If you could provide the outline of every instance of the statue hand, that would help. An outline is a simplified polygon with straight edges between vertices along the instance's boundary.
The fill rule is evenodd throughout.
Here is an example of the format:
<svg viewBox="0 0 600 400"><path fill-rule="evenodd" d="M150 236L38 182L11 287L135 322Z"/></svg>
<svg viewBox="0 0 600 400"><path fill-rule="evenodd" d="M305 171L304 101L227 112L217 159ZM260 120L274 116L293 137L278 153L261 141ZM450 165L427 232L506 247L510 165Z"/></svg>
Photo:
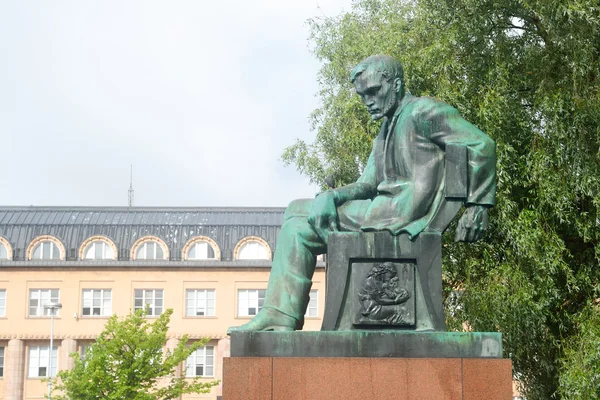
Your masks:
<svg viewBox="0 0 600 400"><path fill-rule="evenodd" d="M328 236L331 231L338 231L338 218L335 200L335 196L334 192L329 190L319 194L313 203L311 210L308 217L308 222L315 230L318 235L327 243Z"/></svg>
<svg viewBox="0 0 600 400"><path fill-rule="evenodd" d="M477 205L469 206L459 220L457 228L456 227L455 241L474 242L482 238L483 235L488 226L488 212L486 207Z"/></svg>

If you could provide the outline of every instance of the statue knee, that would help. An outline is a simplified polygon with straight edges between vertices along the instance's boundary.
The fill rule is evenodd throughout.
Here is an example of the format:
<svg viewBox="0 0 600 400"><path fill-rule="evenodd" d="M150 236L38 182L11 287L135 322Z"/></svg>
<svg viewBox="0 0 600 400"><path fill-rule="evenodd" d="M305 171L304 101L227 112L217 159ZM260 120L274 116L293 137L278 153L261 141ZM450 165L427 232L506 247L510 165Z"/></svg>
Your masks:
<svg viewBox="0 0 600 400"><path fill-rule="evenodd" d="M310 209L312 205L313 199L296 199L289 203L284 214L284 221L288 220L295 217L306 217L309 215Z"/></svg>
<svg viewBox="0 0 600 400"><path fill-rule="evenodd" d="M313 237L317 235L314 229L308 222L307 218L301 217L292 217L287 220L283 223L280 235L292 236L310 240L314 240Z"/></svg>
<svg viewBox="0 0 600 400"><path fill-rule="evenodd" d="M285 234L304 235L309 234L313 232L313 228L308 222L306 218L298 217L292 217L284 221L281 232Z"/></svg>

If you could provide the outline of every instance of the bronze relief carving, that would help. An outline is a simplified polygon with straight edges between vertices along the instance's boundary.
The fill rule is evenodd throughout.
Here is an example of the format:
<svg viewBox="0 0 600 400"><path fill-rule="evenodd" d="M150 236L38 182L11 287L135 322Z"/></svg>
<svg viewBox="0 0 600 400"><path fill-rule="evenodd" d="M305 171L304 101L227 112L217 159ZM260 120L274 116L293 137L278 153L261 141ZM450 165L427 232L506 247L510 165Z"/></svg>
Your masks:
<svg viewBox="0 0 600 400"><path fill-rule="evenodd" d="M393 262L377 263L369 272L358 294L360 305L360 310L354 325L378 325L409 326L415 324L414 301L408 302L409 299L414 298L414 265L407 263L399 264L398 269Z"/></svg>

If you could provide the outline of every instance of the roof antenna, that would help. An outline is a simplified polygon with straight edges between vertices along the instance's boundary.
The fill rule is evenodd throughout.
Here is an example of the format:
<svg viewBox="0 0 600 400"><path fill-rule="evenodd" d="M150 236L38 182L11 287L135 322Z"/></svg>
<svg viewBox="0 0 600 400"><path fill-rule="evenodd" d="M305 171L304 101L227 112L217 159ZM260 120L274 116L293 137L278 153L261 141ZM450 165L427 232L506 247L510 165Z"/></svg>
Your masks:
<svg viewBox="0 0 600 400"><path fill-rule="evenodd" d="M132 175L133 167L134 166L130 165L130 186L128 192L128 205L129 207L133 207L134 201L134 191L132 181Z"/></svg>

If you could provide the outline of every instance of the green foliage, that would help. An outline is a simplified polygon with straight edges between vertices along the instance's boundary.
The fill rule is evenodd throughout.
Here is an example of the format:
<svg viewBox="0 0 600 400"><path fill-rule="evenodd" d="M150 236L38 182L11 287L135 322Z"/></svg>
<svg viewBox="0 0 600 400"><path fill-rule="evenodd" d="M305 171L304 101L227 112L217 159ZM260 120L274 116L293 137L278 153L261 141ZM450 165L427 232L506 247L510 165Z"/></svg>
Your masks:
<svg viewBox="0 0 600 400"><path fill-rule="evenodd" d="M597 305L587 309L578 316L578 334L570 338L566 346L565 353L565 357L561 360L562 364L562 373L560 376L560 391L565 399L573 400L596 399L600 398L600 307Z"/></svg>
<svg viewBox="0 0 600 400"><path fill-rule="evenodd" d="M407 89L417 96L431 95L456 106L464 116L496 140L498 156L498 201L490 216L490 231L483 242L471 245L444 240L445 291L462 290L457 311L448 320L448 326L460 330L465 320L476 331L498 330L503 333L505 354L513 360L515 376L522 381L527 399L567 398L569 384L586 375L577 373L593 366L597 376L600 353L589 351L587 358L579 358L569 351L592 337L592 327L584 322L591 302L600 296L600 117L600 6L597 0L354 0L352 12L335 17L310 20L311 39L316 57L323 62L319 75L321 106L311 116L316 135L315 143L298 142L284 151L283 159L320 184L332 173L338 185L355 181L366 161L379 126L371 121L347 79L351 68L369 55L379 53L393 55L404 64Z"/></svg>
<svg viewBox="0 0 600 400"><path fill-rule="evenodd" d="M200 378L189 379L175 377L175 369L183 363L191 353L206 343L206 339L187 346L188 336L183 336L175 349L166 351L163 355L163 348L167 339L168 326L173 310L169 309L152 322L145 317L145 312L141 310L123 318L119 318L115 315L109 318L104 330L86 352L85 359L81 359L78 353L71 354L75 364L73 370L63 370L58 373L61 383L54 390L64 393L59 395L53 394L52 398L58 400L121 399L142 400L174 399L185 393L208 393L219 381L202 382Z"/></svg>

